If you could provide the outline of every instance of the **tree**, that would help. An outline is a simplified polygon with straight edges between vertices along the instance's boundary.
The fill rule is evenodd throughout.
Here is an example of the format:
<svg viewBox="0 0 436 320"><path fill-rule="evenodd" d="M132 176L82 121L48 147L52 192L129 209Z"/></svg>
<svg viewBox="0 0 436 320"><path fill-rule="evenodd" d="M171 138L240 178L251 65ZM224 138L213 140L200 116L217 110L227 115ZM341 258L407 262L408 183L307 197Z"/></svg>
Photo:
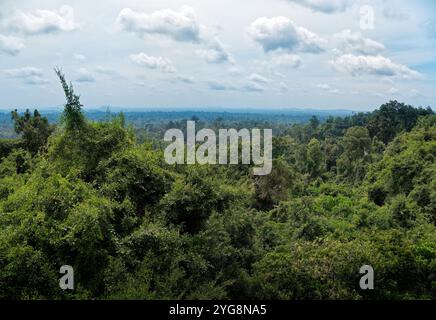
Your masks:
<svg viewBox="0 0 436 320"><path fill-rule="evenodd" d="M322 171L323 171L324 157L323 153L321 149L321 144L318 139L313 139L309 142L307 152L307 164L309 173L312 177L316 177L319 176Z"/></svg>
<svg viewBox="0 0 436 320"><path fill-rule="evenodd" d="M344 152L338 161L338 173L344 178L354 182L359 182L365 177L366 169L371 160L371 155L370 157L372 142L368 130L363 127L353 127L348 129L342 141Z"/></svg>
<svg viewBox="0 0 436 320"><path fill-rule="evenodd" d="M363 127L353 127L348 129L345 135L343 140L344 150L347 155L351 161L355 161L364 158L370 154L371 148L372 141L371 141L368 130Z"/></svg>
<svg viewBox="0 0 436 320"><path fill-rule="evenodd" d="M14 122L14 128L16 133L22 136L24 143L23 147L27 150L33 154L36 154L40 149L46 145L49 137L54 131L54 126L50 125L47 118L41 116L38 110L34 110L33 116L28 109L23 115L20 115L16 109L12 113L12 119Z"/></svg>
<svg viewBox="0 0 436 320"><path fill-rule="evenodd" d="M85 119L78 96L57 69L67 99L62 126L48 138L47 151L35 155L24 149L24 139L0 141L0 299L257 299L434 299L436 295L436 168L435 163L436 115L418 117L415 127L408 132L418 109L383 107L383 111L329 119L326 124L313 119L307 123L289 126L281 123L274 139L274 159L271 175L250 176L250 166L171 166L164 163L162 147L148 136L140 144L126 124L123 115L114 117L107 115L102 123ZM15 113L16 124L33 144L45 122L39 114L27 112L21 116ZM359 288L359 268L366 263L376 269L377 289L364 291ZM58 285L59 267L66 264L74 267L76 283L74 292L62 291ZM384 134L394 139L386 145L367 128L371 118L376 128L386 119L398 119ZM167 125L153 120L151 126L158 137ZM171 126L186 129L186 121L174 121ZM248 122L232 119L232 125L240 128ZM265 126L266 122L252 121L246 127ZM204 115L201 127L210 120Z"/></svg>
<svg viewBox="0 0 436 320"><path fill-rule="evenodd" d="M224 204L220 198L218 185L206 177L202 175L202 171L197 169L188 170L187 176L176 180L174 183L171 191L165 195L160 204L167 219L170 223L180 226L181 230L189 234L194 234L199 232L204 226L209 216L215 211L222 210Z"/></svg>
<svg viewBox="0 0 436 320"><path fill-rule="evenodd" d="M319 125L320 125L320 121L319 120L316 116L312 116L310 120L309 121L310 125L314 131L315 130L318 129Z"/></svg>
<svg viewBox="0 0 436 320"><path fill-rule="evenodd" d="M398 135L396 139L390 143L382 158L371 167L366 178L370 199L381 205L391 198L401 194L415 198L418 203L427 213L432 214L433 203L432 205L432 187L435 183L435 164L434 160L435 154L435 146L434 142L436 135L435 124L436 116L430 116L426 121L422 121L409 133L405 133Z"/></svg>
<svg viewBox="0 0 436 320"><path fill-rule="evenodd" d="M65 125L68 131L79 131L84 128L86 123L85 118L82 112L82 105L80 102L80 96L74 93L74 88L71 82L68 86L63 73L60 68L56 68L55 71L60 81L65 94L66 99L66 103L64 107L64 111L62 117L62 121Z"/></svg>
<svg viewBox="0 0 436 320"><path fill-rule="evenodd" d="M48 153L49 158L58 169L65 175L73 172L88 181L94 180L99 163L104 159L108 159L114 152L122 150L133 145L133 132L125 127L125 119L123 114L116 117L112 117L109 122L95 122L87 121L82 111L82 105L80 102L80 96L75 94L72 84L68 85L62 72L58 69L55 70L59 78L64 91L67 102L62 115L62 121L64 126L57 136L56 134L51 141Z"/></svg>
<svg viewBox="0 0 436 320"><path fill-rule="evenodd" d="M368 127L371 137L376 137L386 144L394 139L397 134L403 131L409 132L416 124L420 116L432 115L433 113L431 108L424 109L422 108L414 108L411 106L394 100L381 106L381 107L372 114L368 124Z"/></svg>
<svg viewBox="0 0 436 320"><path fill-rule="evenodd" d="M275 159L273 162L273 168L271 174L264 176L258 176L254 178L255 190L255 207L260 210L268 211L274 208L274 206L278 205L280 201L284 201L288 200L292 193L292 192L297 191L301 184L301 180L299 175L294 169L281 159Z"/></svg>

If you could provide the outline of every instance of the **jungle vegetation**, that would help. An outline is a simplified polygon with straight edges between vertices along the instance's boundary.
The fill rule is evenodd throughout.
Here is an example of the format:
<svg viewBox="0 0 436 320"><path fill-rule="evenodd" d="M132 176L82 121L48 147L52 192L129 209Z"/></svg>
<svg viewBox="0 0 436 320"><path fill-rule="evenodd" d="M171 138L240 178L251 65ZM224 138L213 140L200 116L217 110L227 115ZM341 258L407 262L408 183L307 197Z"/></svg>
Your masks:
<svg viewBox="0 0 436 320"><path fill-rule="evenodd" d="M315 117L304 123L286 125L275 135L273 143L274 165L271 175L258 177L252 175L250 166L167 165L160 140L146 132L138 139L136 129L127 122L123 114L112 115L105 121L92 121L85 116L79 97L60 70L56 70L67 100L59 123L54 124L37 111L11 112L17 138L0 140L0 299L394 299L436 299L436 117L430 108L417 108L395 101L388 102L373 112L320 120ZM75 270L75 291L64 291L59 288L59 267L70 264ZM375 271L375 290L363 291L359 287L361 265L371 265ZM181 122L161 125L158 132L163 132L166 126L183 126Z"/></svg>

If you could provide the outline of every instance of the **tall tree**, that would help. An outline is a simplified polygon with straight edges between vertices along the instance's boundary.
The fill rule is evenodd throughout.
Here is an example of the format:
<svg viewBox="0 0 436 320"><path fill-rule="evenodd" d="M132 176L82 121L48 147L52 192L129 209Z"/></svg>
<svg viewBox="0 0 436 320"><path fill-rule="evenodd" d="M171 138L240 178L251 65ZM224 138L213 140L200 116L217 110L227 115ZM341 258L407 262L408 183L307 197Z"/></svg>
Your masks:
<svg viewBox="0 0 436 320"><path fill-rule="evenodd" d="M394 139L397 134L403 131L410 131L416 124L419 117L434 114L431 108L424 109L422 108L416 108L397 101L390 101L382 106L372 114L368 126L371 137L376 137L386 144Z"/></svg>
<svg viewBox="0 0 436 320"><path fill-rule="evenodd" d="M24 143L24 148L33 154L36 154L42 147L46 145L48 138L52 133L55 128L51 125L50 125L47 118L41 116L38 110L34 110L33 116L28 109L23 115L20 115L16 109L12 113L12 119L14 122L14 128L16 133L22 136Z"/></svg>
<svg viewBox="0 0 436 320"><path fill-rule="evenodd" d="M322 166L324 162L324 157L321 148L321 144L318 140L314 138L309 142L307 152L307 162L309 174L313 177L315 177L319 176L322 170Z"/></svg>
<svg viewBox="0 0 436 320"><path fill-rule="evenodd" d="M359 182L363 179L366 172L366 168L371 160L370 154L372 142L367 129L363 127L353 127L348 129L342 141L344 152L338 161L338 170L341 176L355 182Z"/></svg>
<svg viewBox="0 0 436 320"><path fill-rule="evenodd" d="M84 128L86 123L85 118L82 112L82 106L83 106L80 102L80 95L75 94L73 86L71 82L67 84L65 77L61 69L57 68L56 67L55 71L60 80L62 86L65 94L66 99L66 103L64 107L64 111L62 117L62 121L66 126L67 131L79 131Z"/></svg>

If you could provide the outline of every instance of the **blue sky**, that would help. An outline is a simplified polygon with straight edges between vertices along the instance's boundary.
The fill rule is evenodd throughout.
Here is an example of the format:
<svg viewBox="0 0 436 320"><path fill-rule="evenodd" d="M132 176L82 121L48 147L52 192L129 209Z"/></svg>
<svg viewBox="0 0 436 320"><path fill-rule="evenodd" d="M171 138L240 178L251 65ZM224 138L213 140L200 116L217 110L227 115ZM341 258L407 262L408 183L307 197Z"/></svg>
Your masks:
<svg viewBox="0 0 436 320"><path fill-rule="evenodd" d="M203 108L214 107L237 108L299 108L372 110L392 98L418 106L436 106L436 4L430 0L407 1L401 0L372 0L362 1L340 0L189 0L184 1L162 0L108 0L103 2L76 0L13 1L0 0L0 108L7 109L29 107L62 107L63 97L53 71L54 66L61 67L74 84L87 108L103 106L169 108Z"/></svg>

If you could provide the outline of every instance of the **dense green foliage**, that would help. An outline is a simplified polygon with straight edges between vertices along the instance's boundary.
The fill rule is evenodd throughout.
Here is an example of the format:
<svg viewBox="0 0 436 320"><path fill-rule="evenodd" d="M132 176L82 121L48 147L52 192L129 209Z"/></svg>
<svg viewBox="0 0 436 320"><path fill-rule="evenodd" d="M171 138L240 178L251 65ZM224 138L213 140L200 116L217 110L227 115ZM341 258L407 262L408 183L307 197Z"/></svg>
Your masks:
<svg viewBox="0 0 436 320"><path fill-rule="evenodd" d="M15 126L15 131L18 135L22 134L23 145L24 149L25 149L33 154L35 154L42 148L47 144L49 136L53 133L54 129L49 123L47 118L41 116L39 112L35 109L33 116L28 109L21 117L16 110L12 112L12 118L14 122Z"/></svg>
<svg viewBox="0 0 436 320"><path fill-rule="evenodd" d="M58 70L67 101L60 125L54 130L38 112L12 115L20 140L0 140L0 299L302 299L436 299L436 117L430 109L418 109L393 101L374 112L323 121L313 118L307 123L288 126L274 137L274 164L272 174L256 178L245 166L168 166L159 145L147 137L139 144L132 128L126 128L123 114L100 123L86 120L77 95ZM59 267L66 264L74 266L76 285L75 291L63 291L58 287ZM360 267L366 264L373 266L376 274L375 291L359 290Z"/></svg>

